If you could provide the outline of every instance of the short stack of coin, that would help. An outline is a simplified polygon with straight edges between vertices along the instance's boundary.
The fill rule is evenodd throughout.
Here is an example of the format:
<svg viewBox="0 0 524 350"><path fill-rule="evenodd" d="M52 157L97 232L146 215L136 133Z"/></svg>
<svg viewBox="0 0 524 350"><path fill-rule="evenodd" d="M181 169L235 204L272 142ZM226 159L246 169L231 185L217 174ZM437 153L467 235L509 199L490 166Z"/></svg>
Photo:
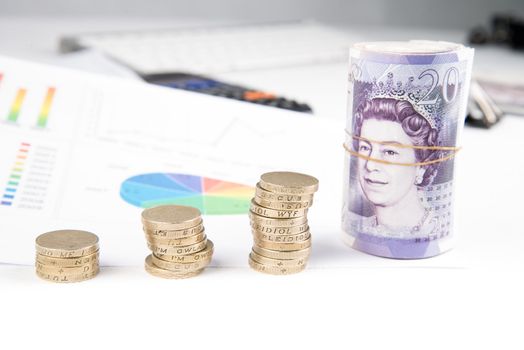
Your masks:
<svg viewBox="0 0 524 350"><path fill-rule="evenodd" d="M252 200L249 216L254 240L254 244L249 257L249 265L255 270L266 273L280 275L296 273L305 269L311 248L311 236L307 219L307 213L313 202L313 195L318 189L318 180L312 176L291 172L270 172L262 175L256 186L255 196Z"/></svg>
<svg viewBox="0 0 524 350"><path fill-rule="evenodd" d="M175 205L165 205L147 209L142 212L143 229L146 235L147 244L152 253L145 258L145 270L155 276L164 278L177 279L192 277L200 273L211 262L213 251L213 242L207 239L200 211L194 207Z"/></svg>
<svg viewBox="0 0 524 350"><path fill-rule="evenodd" d="M86 231L76 230L58 230L39 235L36 239L36 274L41 278L49 281L63 283L84 281L95 277L99 271L99 250L98 237L94 234Z"/></svg>

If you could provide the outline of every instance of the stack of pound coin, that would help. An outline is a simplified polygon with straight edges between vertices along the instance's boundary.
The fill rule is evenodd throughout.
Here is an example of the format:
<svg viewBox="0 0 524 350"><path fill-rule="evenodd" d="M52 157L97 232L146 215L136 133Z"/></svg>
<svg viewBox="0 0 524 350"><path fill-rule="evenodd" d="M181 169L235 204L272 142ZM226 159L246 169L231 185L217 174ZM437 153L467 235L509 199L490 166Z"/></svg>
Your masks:
<svg viewBox="0 0 524 350"><path fill-rule="evenodd" d="M36 274L41 278L49 281L63 283L84 281L95 277L99 271L99 238L94 234L86 231L76 230L58 230L39 235L36 239Z"/></svg>
<svg viewBox="0 0 524 350"><path fill-rule="evenodd" d="M179 279L191 277L200 273L211 262L213 251L213 242L207 238L200 212L197 208L177 205L163 205L143 210L142 215L142 221L148 248L153 252L145 258L145 270L154 276L171 279Z"/></svg>
<svg viewBox="0 0 524 350"><path fill-rule="evenodd" d="M270 172L262 175L256 186L255 196L252 200L249 214L254 243L249 258L249 265L254 269L261 272L278 275L285 275L299 272L305 269L311 248L311 234L307 219L307 213L313 202L313 195L318 189L318 180L312 176L291 172Z"/></svg>

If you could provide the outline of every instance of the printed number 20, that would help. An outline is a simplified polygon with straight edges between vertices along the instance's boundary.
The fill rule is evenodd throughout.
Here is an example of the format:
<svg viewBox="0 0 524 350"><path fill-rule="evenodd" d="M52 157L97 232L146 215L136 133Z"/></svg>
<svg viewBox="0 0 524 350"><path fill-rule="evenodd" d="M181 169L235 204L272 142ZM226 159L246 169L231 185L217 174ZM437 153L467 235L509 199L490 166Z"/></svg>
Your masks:
<svg viewBox="0 0 524 350"><path fill-rule="evenodd" d="M453 102L457 95L458 91L458 82L459 76L458 71L456 67L450 67L444 75L444 81L442 85L442 95L444 99L447 103ZM423 105L430 105L436 103L438 97L436 97L431 100L425 100L434 90L438 86L439 78L438 72L433 69L427 69L420 74L418 78L420 80L425 77L429 77L431 81L431 87L427 93L422 97L418 104ZM452 91L449 91L451 85L452 87Z"/></svg>

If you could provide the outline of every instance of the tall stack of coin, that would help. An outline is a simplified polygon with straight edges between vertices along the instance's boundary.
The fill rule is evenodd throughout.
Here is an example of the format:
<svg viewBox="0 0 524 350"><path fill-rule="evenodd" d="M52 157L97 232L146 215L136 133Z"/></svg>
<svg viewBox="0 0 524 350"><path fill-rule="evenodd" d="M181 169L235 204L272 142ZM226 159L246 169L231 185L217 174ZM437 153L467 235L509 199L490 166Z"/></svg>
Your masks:
<svg viewBox="0 0 524 350"><path fill-rule="evenodd" d="M174 205L164 205L146 209L142 213L143 228L146 235L147 244L152 253L145 258L145 270L155 276L164 278L177 279L192 277L200 273L211 262L213 251L213 242L207 239L200 211L194 207Z"/></svg>
<svg viewBox="0 0 524 350"><path fill-rule="evenodd" d="M99 250L98 237L94 234L89 232L78 230L58 230L39 235L36 239L36 274L43 279L55 282L66 283L83 281L95 277L99 271Z"/></svg>
<svg viewBox="0 0 524 350"><path fill-rule="evenodd" d="M249 257L249 265L254 269L261 272L280 275L296 273L305 269L311 246L311 237L307 219L307 213L313 202L313 195L318 189L318 180L312 176L291 172L270 172L262 175L260 180L257 184L255 196L252 200L249 216L254 240L254 244Z"/></svg>

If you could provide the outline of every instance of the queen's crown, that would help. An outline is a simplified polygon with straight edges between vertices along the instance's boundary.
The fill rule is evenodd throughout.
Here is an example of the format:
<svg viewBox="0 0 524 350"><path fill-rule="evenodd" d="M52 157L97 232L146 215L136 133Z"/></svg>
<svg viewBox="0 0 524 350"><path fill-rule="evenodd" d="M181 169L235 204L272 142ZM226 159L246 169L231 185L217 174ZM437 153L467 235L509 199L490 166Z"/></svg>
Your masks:
<svg viewBox="0 0 524 350"><path fill-rule="evenodd" d="M393 73L389 72L385 81L379 81L375 78L373 78L371 89L367 89L367 99L382 98L391 98L410 102L417 113L418 113L428 121L432 128L439 128L441 116L439 114L442 102L442 98L439 93L432 92L432 89L438 92L438 89L433 89L434 87L430 85L418 85L414 84L414 76L409 77L405 83L398 81L395 82Z"/></svg>

